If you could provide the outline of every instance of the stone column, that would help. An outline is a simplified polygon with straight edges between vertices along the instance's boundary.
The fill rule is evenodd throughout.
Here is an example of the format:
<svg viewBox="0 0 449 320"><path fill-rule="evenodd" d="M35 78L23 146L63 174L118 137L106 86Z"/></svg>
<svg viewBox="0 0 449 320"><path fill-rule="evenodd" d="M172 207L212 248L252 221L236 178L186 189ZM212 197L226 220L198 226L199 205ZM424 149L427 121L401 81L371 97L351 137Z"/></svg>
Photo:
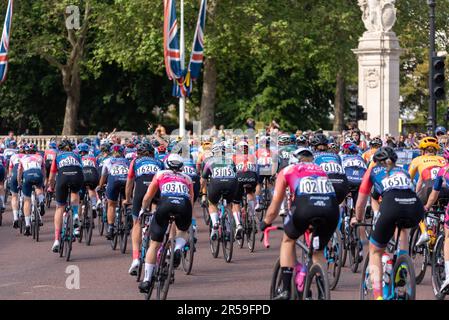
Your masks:
<svg viewBox="0 0 449 320"><path fill-rule="evenodd" d="M397 37L391 29L395 22L396 9L394 7L394 0L358 0L363 13L362 19L367 30L359 40L359 47L352 51L357 55L359 68L358 75L358 101L367 113L367 121L359 121L359 129L370 132L372 137L379 135L383 136L387 133L397 137L399 133L399 71L401 50Z"/></svg>

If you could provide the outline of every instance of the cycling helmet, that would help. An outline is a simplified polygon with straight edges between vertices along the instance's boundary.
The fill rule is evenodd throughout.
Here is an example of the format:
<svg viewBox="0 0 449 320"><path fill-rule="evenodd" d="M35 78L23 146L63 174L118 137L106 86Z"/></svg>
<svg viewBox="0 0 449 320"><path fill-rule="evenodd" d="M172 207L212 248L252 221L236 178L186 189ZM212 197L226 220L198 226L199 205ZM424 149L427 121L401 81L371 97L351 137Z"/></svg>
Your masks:
<svg viewBox="0 0 449 320"><path fill-rule="evenodd" d="M281 145L289 145L291 142L291 136L287 134L281 134L278 138L278 144Z"/></svg>
<svg viewBox="0 0 449 320"><path fill-rule="evenodd" d="M49 144L49 148L52 149L57 149L57 143L55 141L51 141Z"/></svg>
<svg viewBox="0 0 449 320"><path fill-rule="evenodd" d="M23 147L24 152L27 153L31 150L30 149L29 146L26 142Z"/></svg>
<svg viewBox="0 0 449 320"><path fill-rule="evenodd" d="M378 162L383 161L389 159L393 162L395 163L397 161L398 157L395 151L390 147L380 147L375 153L373 157L374 162Z"/></svg>
<svg viewBox="0 0 449 320"><path fill-rule="evenodd" d="M165 145L159 145L157 148L158 152L160 153L164 153L168 150L167 149Z"/></svg>
<svg viewBox="0 0 449 320"><path fill-rule="evenodd" d="M181 170L183 166L183 160L181 156L177 154L171 154L166 161L168 168L174 171L181 171Z"/></svg>
<svg viewBox="0 0 449 320"><path fill-rule="evenodd" d="M306 138L304 135L301 135L297 137L296 140L296 144L298 145L307 144L308 142L307 136Z"/></svg>
<svg viewBox="0 0 449 320"><path fill-rule="evenodd" d="M355 139L350 136L347 136L345 139L345 143L351 143L355 144L357 143Z"/></svg>
<svg viewBox="0 0 449 320"><path fill-rule="evenodd" d="M23 153L24 151L25 144L22 143L18 145L18 151L19 153Z"/></svg>
<svg viewBox="0 0 449 320"><path fill-rule="evenodd" d="M109 143L102 143L100 146L101 153L102 152L109 152L110 150L111 144Z"/></svg>
<svg viewBox="0 0 449 320"><path fill-rule="evenodd" d="M236 149L241 151L246 149L247 151L249 148L249 146L247 142L243 141L242 141L238 143L236 147L238 148Z"/></svg>
<svg viewBox="0 0 449 320"><path fill-rule="evenodd" d="M311 145L317 147L315 146L324 145L328 146L328 141L327 137L323 134L316 134L312 139L311 141Z"/></svg>
<svg viewBox="0 0 449 320"><path fill-rule="evenodd" d="M174 149L178 142L176 140L172 140L174 141L171 141L167 147L167 150L169 153Z"/></svg>
<svg viewBox="0 0 449 320"><path fill-rule="evenodd" d="M89 153L89 145L86 143L80 143L77 147L79 153Z"/></svg>
<svg viewBox="0 0 449 320"><path fill-rule="evenodd" d="M447 131L445 127L441 126L438 126L435 130L435 135L438 136L439 134L446 135Z"/></svg>
<svg viewBox="0 0 449 320"><path fill-rule="evenodd" d="M82 140L82 143L87 144L89 146L93 145L92 144L92 142L90 138L86 137L85 136Z"/></svg>
<svg viewBox="0 0 449 320"><path fill-rule="evenodd" d="M124 147L120 144L116 144L112 145L110 149L111 153L120 153L118 154L123 155L124 149Z"/></svg>
<svg viewBox="0 0 449 320"><path fill-rule="evenodd" d="M419 149L426 149L432 147L439 151L440 147L436 138L432 137L426 137L422 139L419 144Z"/></svg>
<svg viewBox="0 0 449 320"><path fill-rule="evenodd" d="M221 155L225 153L225 147L221 144L216 144L218 145L214 145L211 151L212 151L213 155Z"/></svg>
<svg viewBox="0 0 449 320"><path fill-rule="evenodd" d="M12 140L8 142L7 148L15 149L17 146L17 142L14 140Z"/></svg>
<svg viewBox="0 0 449 320"><path fill-rule="evenodd" d="M295 157L300 160L301 160L303 156L308 157L313 157L313 152L309 148L301 147L303 148L299 148L293 152L294 157Z"/></svg>
<svg viewBox="0 0 449 320"><path fill-rule="evenodd" d="M382 140L378 137L376 137L372 139L369 143L370 147L381 147L383 145Z"/></svg>
<svg viewBox="0 0 449 320"><path fill-rule="evenodd" d="M345 150L350 150L348 151L356 153L358 152L358 148L356 144L352 143L344 143L342 147Z"/></svg>
<svg viewBox="0 0 449 320"><path fill-rule="evenodd" d="M67 139L64 139L59 143L58 148L59 150L63 150L68 149L71 151L75 149L75 147L74 143Z"/></svg>
<svg viewBox="0 0 449 320"><path fill-rule="evenodd" d="M154 149L149 143L145 142L137 145L137 153L140 154L147 152L151 153L154 152Z"/></svg>
<svg viewBox="0 0 449 320"><path fill-rule="evenodd" d="M31 144L28 144L28 152L32 153L36 153L38 149L37 145L33 143L29 143Z"/></svg>
<svg viewBox="0 0 449 320"><path fill-rule="evenodd" d="M336 151L340 151L340 148L338 144L334 143L331 143L328 145L329 149Z"/></svg>

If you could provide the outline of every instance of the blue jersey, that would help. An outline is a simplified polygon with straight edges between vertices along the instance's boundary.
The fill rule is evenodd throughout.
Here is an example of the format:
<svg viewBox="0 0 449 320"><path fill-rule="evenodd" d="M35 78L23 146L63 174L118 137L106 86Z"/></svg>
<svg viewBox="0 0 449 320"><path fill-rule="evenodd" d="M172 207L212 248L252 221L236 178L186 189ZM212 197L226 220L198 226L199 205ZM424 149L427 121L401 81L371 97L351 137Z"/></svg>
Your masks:
<svg viewBox="0 0 449 320"><path fill-rule="evenodd" d="M364 191L371 190L371 185L374 186L374 190L380 195L383 195L385 192L393 190L413 190L413 185L409 173L401 167L397 166L388 171L386 170L388 169L379 165L372 168L370 173L368 185L363 186Z"/></svg>
<svg viewBox="0 0 449 320"><path fill-rule="evenodd" d="M339 155L333 153L327 152L317 152L314 156L314 163L320 166L326 173L326 174L341 175L345 175L345 172L343 168L341 159Z"/></svg>
<svg viewBox="0 0 449 320"><path fill-rule="evenodd" d="M82 161L80 155L74 152L68 151L64 151L58 153L55 160L57 170L58 169L72 167L77 167L81 168L82 166Z"/></svg>
<svg viewBox="0 0 449 320"><path fill-rule="evenodd" d="M151 157L142 157L136 159L132 161L130 167L130 171L128 177L138 179L144 176L148 177L148 176L152 178L157 172L164 169L163 164L158 160Z"/></svg>
<svg viewBox="0 0 449 320"><path fill-rule="evenodd" d="M182 172L187 175L193 180L197 177L198 177L198 174L196 169L196 165L193 159L184 159L183 164L184 162L184 165L182 169L183 170Z"/></svg>
<svg viewBox="0 0 449 320"><path fill-rule="evenodd" d="M367 169L366 163L361 156L357 154L358 155L344 155L341 157L342 165L346 175L349 182L355 184L361 184L364 175Z"/></svg>

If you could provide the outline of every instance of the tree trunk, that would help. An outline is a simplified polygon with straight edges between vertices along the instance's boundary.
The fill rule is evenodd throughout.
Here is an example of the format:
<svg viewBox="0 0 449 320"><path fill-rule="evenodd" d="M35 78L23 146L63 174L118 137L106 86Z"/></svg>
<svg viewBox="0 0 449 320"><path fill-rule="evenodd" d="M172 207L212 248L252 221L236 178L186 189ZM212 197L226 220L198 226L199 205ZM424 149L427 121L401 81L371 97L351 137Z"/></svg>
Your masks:
<svg viewBox="0 0 449 320"><path fill-rule="evenodd" d="M204 63L203 89L202 93L201 106L200 119L201 123L202 131L209 129L214 125L215 105L216 101L217 73L215 59L211 58L207 58Z"/></svg>
<svg viewBox="0 0 449 320"><path fill-rule="evenodd" d="M344 115L345 93L345 79L342 71L340 70L337 75L336 82L336 89L334 105L334 113L335 119L334 117L333 131L342 131L344 128Z"/></svg>

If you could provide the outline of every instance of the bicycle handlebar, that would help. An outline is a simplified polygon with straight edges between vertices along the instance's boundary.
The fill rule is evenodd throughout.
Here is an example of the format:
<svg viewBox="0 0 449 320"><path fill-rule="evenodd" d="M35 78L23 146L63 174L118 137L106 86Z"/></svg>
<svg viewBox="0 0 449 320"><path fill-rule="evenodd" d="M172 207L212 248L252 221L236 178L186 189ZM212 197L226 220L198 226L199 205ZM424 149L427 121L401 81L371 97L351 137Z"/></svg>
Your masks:
<svg viewBox="0 0 449 320"><path fill-rule="evenodd" d="M267 248L271 247L270 246L269 241L269 234L271 231L278 230L285 230L283 229L285 228L276 226L272 226L267 228L266 228L263 233L261 238L262 239L260 240L264 242L264 246Z"/></svg>

